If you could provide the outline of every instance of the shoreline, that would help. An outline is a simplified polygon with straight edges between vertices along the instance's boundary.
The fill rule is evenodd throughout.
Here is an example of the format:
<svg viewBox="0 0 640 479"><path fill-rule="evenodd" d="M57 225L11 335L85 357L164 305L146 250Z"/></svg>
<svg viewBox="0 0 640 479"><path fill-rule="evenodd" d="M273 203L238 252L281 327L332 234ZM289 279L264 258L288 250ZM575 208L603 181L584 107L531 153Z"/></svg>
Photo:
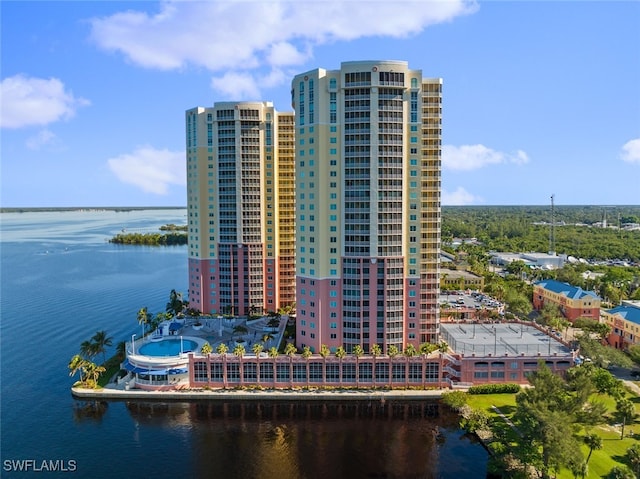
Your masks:
<svg viewBox="0 0 640 479"><path fill-rule="evenodd" d="M389 400L417 400L440 399L444 393L451 390L445 389L419 390L319 390L312 391L294 390L241 390L229 389L156 391L134 390L124 390L108 388L96 389L91 389L72 387L70 392L75 399L113 399L188 400L228 400L279 401L283 400L306 401L352 401L378 399L382 401Z"/></svg>

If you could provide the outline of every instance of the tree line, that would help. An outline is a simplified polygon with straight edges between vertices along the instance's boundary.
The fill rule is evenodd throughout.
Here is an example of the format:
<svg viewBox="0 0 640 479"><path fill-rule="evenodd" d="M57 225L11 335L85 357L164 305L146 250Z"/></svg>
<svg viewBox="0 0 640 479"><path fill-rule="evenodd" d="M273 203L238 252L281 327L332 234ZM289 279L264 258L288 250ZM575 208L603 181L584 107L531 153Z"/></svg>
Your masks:
<svg viewBox="0 0 640 479"><path fill-rule="evenodd" d="M175 233L119 233L109 240L110 243L121 244L141 245L162 246L186 245L188 242L188 237L186 233Z"/></svg>
<svg viewBox="0 0 640 479"><path fill-rule="evenodd" d="M442 208L442 238L445 243L456 237L475 237L486 246L488 250L505 251L548 251L551 216L550 207L536 206L489 206L485 207L467 206L463 207L446 206ZM616 226L628 223L640 223L640 206L619 206L612 208L593 206L559 206L554 209L554 223L555 249L557 253L595 260L617 259L640 262L640 231L628 231L615 228L592 227L595 223L602 222L606 215L608 226Z"/></svg>

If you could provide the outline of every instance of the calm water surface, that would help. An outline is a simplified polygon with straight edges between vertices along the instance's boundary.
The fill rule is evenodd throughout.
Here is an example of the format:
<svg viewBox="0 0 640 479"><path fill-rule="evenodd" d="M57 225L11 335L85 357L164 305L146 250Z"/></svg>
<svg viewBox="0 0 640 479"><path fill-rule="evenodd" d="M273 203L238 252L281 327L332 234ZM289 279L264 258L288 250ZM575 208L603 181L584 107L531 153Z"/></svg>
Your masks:
<svg viewBox="0 0 640 479"><path fill-rule="evenodd" d="M68 360L78 352L80 343L104 328L117 344L139 332L135 314L144 305L152 312L163 312L170 290L187 291L187 247L140 247L108 244L107 240L120 231L149 232L166 223L185 224L186 210L39 212L0 214L0 293L1 477L60 477L115 478L123 477L320 478L480 478L486 475L487 452L455 428L456 419L432 403L367 402L334 404L307 403L245 404L219 402L76 402L69 393ZM8 470L7 462L27 459L75 462L75 472L17 472Z"/></svg>

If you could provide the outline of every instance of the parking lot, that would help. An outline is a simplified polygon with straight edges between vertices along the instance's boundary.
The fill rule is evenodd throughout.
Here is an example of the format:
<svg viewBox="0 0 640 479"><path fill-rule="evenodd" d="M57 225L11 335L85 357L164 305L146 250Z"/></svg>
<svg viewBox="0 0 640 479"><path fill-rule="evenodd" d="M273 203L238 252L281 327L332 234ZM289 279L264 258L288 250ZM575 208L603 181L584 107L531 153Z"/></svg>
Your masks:
<svg viewBox="0 0 640 479"><path fill-rule="evenodd" d="M480 310L484 309L489 310L497 310L499 314L504 314L504 305L498 301L482 293L478 292L454 291L445 291L441 292L439 304L447 304L453 309L462 309L467 310L471 309Z"/></svg>

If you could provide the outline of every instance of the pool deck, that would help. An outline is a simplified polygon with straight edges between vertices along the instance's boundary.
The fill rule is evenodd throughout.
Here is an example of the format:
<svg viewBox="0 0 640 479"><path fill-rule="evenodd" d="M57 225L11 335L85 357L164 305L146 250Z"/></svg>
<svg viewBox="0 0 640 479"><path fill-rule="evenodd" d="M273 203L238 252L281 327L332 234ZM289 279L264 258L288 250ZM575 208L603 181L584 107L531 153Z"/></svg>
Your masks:
<svg viewBox="0 0 640 479"><path fill-rule="evenodd" d="M409 390L358 389L313 390L291 389L269 390L237 389L191 389L164 391L150 391L135 389L125 390L123 386L110 383L107 387L100 389L71 388L72 396L77 399L102 400L125 400L129 399L156 400L201 400L244 401L330 401L369 400L373 398L383 400L416 400L437 399L450 389Z"/></svg>

